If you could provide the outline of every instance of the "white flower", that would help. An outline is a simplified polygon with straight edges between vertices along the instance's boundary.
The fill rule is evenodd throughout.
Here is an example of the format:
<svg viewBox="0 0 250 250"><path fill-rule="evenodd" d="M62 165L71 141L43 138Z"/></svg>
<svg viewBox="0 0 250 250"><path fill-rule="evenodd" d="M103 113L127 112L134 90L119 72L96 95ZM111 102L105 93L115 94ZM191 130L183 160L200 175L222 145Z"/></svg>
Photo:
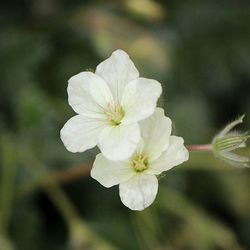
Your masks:
<svg viewBox="0 0 250 250"><path fill-rule="evenodd" d="M132 155L138 144L140 139L140 130L138 122L148 117L153 114L156 108L156 103L162 91L161 84L154 80L139 77L139 73L127 54L121 50L116 50L110 57L98 65L95 74L91 72L82 72L70 78L68 88L69 104L78 115L71 118L64 126L61 131L61 138L66 148L72 152L82 152L95 146L98 145L101 151L108 159L115 160L122 160L126 159Z"/></svg>
<svg viewBox="0 0 250 250"><path fill-rule="evenodd" d="M123 161L112 161L105 158L101 153L97 155L91 171L91 177L95 179L106 187L110 187L119 184L119 189L121 201L128 207L133 210L142 210L149 206L154 200L156 196L158 188L158 181L156 176L174 167L188 160L189 153L188 152L184 145L184 141L181 137L171 136L171 120L165 116L163 109L157 108L154 114L140 123L142 138L134 154L130 159Z"/></svg>

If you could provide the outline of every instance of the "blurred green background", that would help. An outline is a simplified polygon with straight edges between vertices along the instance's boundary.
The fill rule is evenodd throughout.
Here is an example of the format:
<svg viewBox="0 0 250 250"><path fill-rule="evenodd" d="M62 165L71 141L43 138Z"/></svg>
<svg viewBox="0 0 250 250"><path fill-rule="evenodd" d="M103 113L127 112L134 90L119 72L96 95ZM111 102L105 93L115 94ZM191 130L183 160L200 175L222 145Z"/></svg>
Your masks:
<svg viewBox="0 0 250 250"><path fill-rule="evenodd" d="M115 49L121 48L128 52L143 77L158 79L163 85L164 92L160 104L175 123L175 133L184 137L186 144L196 144L209 143L216 132L229 121L241 114L246 114L243 130L250 127L250 2L246 0L233 1L201 0L180 1L118 0L99 1L75 0L4 0L0 4L0 250L80 250L84 249L103 250L121 249L126 250L173 250L227 250L250 249L250 169L236 169L221 162L208 153L191 153L189 162L171 170L160 180L159 191L156 200L150 208L142 212L133 212L124 207L120 201L117 187L106 189L89 177L88 171L98 150L91 150L82 154L72 154L66 150L59 138L59 131L63 125L74 113L67 103L67 81L72 75L88 69L93 69Z"/></svg>

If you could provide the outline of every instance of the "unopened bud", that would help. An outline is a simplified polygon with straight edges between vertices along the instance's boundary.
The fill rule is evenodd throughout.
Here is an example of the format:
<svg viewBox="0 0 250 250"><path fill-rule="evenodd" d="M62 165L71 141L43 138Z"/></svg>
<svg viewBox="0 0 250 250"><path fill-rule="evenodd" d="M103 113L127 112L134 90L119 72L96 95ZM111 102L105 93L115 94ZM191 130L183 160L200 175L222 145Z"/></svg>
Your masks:
<svg viewBox="0 0 250 250"><path fill-rule="evenodd" d="M215 136L212 143L213 149L214 154L225 161L232 165L242 167L249 167L248 162L249 164L249 157L243 156L232 151L237 150L235 149L246 147L246 143L248 139L250 136L248 133L244 133L235 131L232 131L233 128L239 124L243 122L244 115L238 119L230 123L223 129L221 131L219 134Z"/></svg>

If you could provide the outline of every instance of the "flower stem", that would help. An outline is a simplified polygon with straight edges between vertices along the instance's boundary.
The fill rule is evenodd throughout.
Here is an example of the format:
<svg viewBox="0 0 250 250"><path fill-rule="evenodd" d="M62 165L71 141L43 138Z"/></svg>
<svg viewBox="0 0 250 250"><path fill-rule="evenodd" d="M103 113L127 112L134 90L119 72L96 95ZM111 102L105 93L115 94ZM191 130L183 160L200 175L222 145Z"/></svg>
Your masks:
<svg viewBox="0 0 250 250"><path fill-rule="evenodd" d="M189 145L185 147L187 148L189 152L196 151L211 151L212 149L212 145L210 144L205 144L201 145Z"/></svg>

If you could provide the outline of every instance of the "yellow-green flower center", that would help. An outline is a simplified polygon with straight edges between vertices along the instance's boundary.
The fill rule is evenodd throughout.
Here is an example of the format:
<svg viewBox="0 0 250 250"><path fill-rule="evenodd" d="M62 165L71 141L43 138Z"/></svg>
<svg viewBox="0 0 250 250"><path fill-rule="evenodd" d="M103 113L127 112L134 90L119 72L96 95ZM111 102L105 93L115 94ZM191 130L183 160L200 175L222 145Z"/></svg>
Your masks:
<svg viewBox="0 0 250 250"><path fill-rule="evenodd" d="M112 124L110 125L117 126L121 124L121 120L122 120L125 114L125 113L120 105L116 105L115 107L111 107L109 104L108 108L109 109L105 112L108 118L108 121Z"/></svg>
<svg viewBox="0 0 250 250"><path fill-rule="evenodd" d="M133 167L136 172L142 172L147 169L148 169L148 157L142 154L141 154L139 155L138 155L133 159L132 164Z"/></svg>

